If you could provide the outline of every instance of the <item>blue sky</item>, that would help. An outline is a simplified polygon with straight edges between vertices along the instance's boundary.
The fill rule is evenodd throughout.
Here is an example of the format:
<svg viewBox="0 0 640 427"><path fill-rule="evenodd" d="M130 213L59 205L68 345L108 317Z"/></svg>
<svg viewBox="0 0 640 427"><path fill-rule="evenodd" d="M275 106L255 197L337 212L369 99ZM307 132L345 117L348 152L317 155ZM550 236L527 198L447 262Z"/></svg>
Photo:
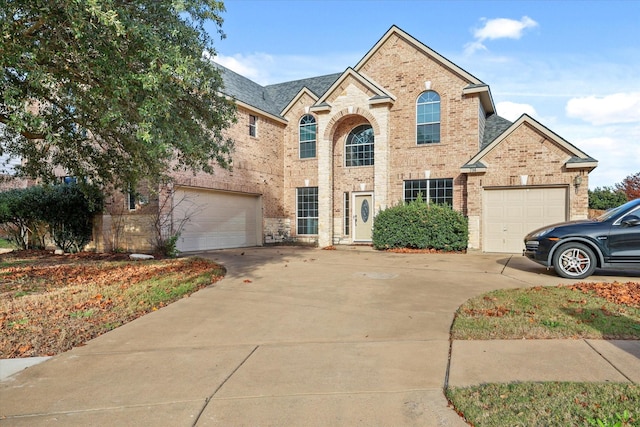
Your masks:
<svg viewBox="0 0 640 427"><path fill-rule="evenodd" d="M489 85L499 114L511 120L526 112L600 162L590 176L590 188L611 186L640 171L640 9L640 1L436 1L412 0L381 1L369 0L226 0L223 29L227 37L216 42L217 61L261 84L269 84L343 71L356 64L392 25L397 26Z"/></svg>

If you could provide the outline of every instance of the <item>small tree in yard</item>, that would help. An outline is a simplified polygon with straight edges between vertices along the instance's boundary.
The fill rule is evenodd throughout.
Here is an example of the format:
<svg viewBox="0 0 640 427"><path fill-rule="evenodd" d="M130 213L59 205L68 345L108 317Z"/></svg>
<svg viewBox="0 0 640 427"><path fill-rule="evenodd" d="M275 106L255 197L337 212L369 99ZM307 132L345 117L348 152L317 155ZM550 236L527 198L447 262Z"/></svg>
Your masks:
<svg viewBox="0 0 640 427"><path fill-rule="evenodd" d="M49 230L54 243L65 252L79 252L88 244L92 237L93 221L93 216L103 210L103 195L97 188L87 186L82 190L76 185L57 185L49 188L45 193L45 199L41 202L47 208L43 210L43 219L49 226Z"/></svg>
<svg viewBox="0 0 640 427"><path fill-rule="evenodd" d="M640 172L636 173L637 174L627 176L623 181L615 186L617 190L622 191L626 196L628 200L632 200L640 198Z"/></svg>
<svg viewBox="0 0 640 427"><path fill-rule="evenodd" d="M45 189L41 186L22 189L13 189L0 193L0 226L11 242L21 249L44 248L44 233L45 225L42 220L43 216L43 208L47 207L40 202L44 199Z"/></svg>
<svg viewBox="0 0 640 427"><path fill-rule="evenodd" d="M382 211L375 218L373 230L373 246L377 249L408 248L425 249L433 249L447 251L453 251L466 250L468 243L468 221L461 213L454 210L449 205L427 204L419 197L418 200L392 207Z"/></svg>

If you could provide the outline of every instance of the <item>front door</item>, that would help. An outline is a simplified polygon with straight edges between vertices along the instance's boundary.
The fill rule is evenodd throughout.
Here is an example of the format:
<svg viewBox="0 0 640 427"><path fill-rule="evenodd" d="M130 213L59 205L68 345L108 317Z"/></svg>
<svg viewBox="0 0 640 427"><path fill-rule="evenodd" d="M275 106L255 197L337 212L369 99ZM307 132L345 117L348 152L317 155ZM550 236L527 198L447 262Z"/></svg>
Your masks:
<svg viewBox="0 0 640 427"><path fill-rule="evenodd" d="M373 198L372 194L356 194L354 197L355 201L354 206L354 241L363 241L370 242L372 239L373 213Z"/></svg>

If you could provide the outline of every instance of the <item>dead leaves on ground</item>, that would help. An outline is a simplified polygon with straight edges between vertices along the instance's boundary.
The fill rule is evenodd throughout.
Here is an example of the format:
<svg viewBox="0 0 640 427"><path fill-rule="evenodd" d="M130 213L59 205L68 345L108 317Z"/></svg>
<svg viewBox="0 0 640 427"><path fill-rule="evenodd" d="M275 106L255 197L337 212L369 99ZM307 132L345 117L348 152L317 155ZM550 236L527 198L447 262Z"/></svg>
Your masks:
<svg viewBox="0 0 640 427"><path fill-rule="evenodd" d="M171 297L172 288L205 274L211 274L211 281L199 283L186 291L186 295L221 278L223 273L220 266L211 261L197 258L173 259L150 261L130 261L127 254L83 254L54 256L44 251L19 251L0 258L4 267L0 267L0 358L53 355L82 344L92 338L167 304L176 298ZM167 279L158 289L150 284L155 279ZM157 301L150 305L150 297L155 291L162 294Z"/></svg>
<svg viewBox="0 0 640 427"><path fill-rule="evenodd" d="M609 283L603 282L598 282L596 283L578 283L569 287L570 289L587 293L592 292L601 297L613 303L618 304L625 305L633 307L640 308L640 282L628 282L624 283L618 282L613 282Z"/></svg>

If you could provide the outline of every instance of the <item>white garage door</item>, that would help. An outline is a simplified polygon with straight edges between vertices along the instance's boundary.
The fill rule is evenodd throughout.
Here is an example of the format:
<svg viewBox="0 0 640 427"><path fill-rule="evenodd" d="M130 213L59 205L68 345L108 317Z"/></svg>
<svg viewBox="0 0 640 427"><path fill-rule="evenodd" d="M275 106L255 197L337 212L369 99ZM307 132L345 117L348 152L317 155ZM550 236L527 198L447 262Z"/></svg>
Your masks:
<svg viewBox="0 0 640 427"><path fill-rule="evenodd" d="M262 215L260 198L256 196L233 193L187 188L177 188L174 195L174 223L178 222L184 218L189 218L185 224L177 243L177 248L181 251L193 251L228 248L259 246L262 242Z"/></svg>
<svg viewBox="0 0 640 427"><path fill-rule="evenodd" d="M488 189L484 191L483 203L484 211L483 244L483 251L490 252L521 253L524 246L523 239L526 234L537 228L566 220L567 198L567 191L565 187L559 188L529 188L507 189Z"/></svg>

